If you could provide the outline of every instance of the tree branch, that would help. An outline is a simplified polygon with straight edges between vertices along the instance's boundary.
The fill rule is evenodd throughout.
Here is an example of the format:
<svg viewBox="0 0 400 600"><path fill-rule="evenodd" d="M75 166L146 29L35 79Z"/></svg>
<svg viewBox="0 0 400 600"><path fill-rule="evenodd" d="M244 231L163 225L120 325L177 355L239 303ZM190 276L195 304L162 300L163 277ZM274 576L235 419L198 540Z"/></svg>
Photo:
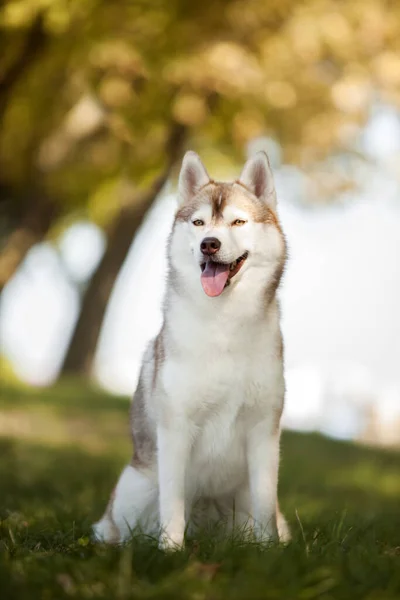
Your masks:
<svg viewBox="0 0 400 600"><path fill-rule="evenodd" d="M43 25L43 14L38 14L33 22L25 40L21 51L18 57L15 61L5 72L0 79L0 119L3 117L10 95L14 87L17 83L46 47L47 37Z"/></svg>

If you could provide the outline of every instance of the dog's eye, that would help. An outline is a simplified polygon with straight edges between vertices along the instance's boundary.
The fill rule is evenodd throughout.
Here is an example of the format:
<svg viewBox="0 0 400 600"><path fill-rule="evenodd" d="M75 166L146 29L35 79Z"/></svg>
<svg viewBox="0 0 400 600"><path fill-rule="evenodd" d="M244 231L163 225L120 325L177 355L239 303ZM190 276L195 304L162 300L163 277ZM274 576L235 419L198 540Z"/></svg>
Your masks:
<svg viewBox="0 0 400 600"><path fill-rule="evenodd" d="M232 222L232 226L240 226L245 224L246 222L245 220L241 219L236 219L236 220Z"/></svg>
<svg viewBox="0 0 400 600"><path fill-rule="evenodd" d="M197 219L192 222L194 224L192 225L198 226L202 226L204 225L204 221L200 219Z"/></svg>

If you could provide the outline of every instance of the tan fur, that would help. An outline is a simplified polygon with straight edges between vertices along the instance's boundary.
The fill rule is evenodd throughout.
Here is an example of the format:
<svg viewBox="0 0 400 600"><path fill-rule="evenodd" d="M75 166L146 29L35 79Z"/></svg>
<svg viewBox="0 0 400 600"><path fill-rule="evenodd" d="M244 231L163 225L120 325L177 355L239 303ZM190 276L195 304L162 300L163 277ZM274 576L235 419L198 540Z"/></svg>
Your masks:
<svg viewBox="0 0 400 600"><path fill-rule="evenodd" d="M284 354L284 347L283 340L282 336L279 337L278 346L278 353L277 351L278 357L279 359L283 360Z"/></svg>
<svg viewBox="0 0 400 600"><path fill-rule="evenodd" d="M277 407L274 411L274 417L272 430L273 434L277 434L279 432L280 428L280 424L282 413L283 413L284 403L282 402L281 406Z"/></svg>
<svg viewBox="0 0 400 600"><path fill-rule="evenodd" d="M274 276L269 286L267 286L265 295L266 305L267 307L272 300L276 298L276 293L282 278L285 267L286 261L286 256L277 266ZM279 304L276 300L277 308L279 312Z"/></svg>
<svg viewBox="0 0 400 600"><path fill-rule="evenodd" d="M253 194L240 182L228 183L212 182L202 187L190 202L185 203L178 211L176 215L176 221L188 221L201 205L209 203L212 207L212 212L214 223L216 223L222 219L223 209L230 204L234 205L248 212L254 222L259 223L269 223L273 225L282 233L282 230L277 216L271 208L266 205L263 201L255 199Z"/></svg>
<svg viewBox="0 0 400 600"><path fill-rule="evenodd" d="M149 426L144 397L143 387L140 379L138 384L131 407L130 415L132 436L134 452L132 460L132 464L135 468L142 469L148 467L152 462L156 449L156 444L151 434Z"/></svg>
<svg viewBox="0 0 400 600"><path fill-rule="evenodd" d="M154 343L154 361L153 384L153 390L155 389L157 381L161 366L165 358L165 352L163 340L164 324L162 328L157 336Z"/></svg>

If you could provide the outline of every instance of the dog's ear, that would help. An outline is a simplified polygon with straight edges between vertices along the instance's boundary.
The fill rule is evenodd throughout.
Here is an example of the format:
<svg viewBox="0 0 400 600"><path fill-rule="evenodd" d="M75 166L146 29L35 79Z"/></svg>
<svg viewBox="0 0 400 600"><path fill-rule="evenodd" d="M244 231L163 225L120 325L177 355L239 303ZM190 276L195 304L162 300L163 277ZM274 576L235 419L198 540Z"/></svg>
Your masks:
<svg viewBox="0 0 400 600"><path fill-rule="evenodd" d="M198 190L203 186L210 182L210 178L199 156L194 151L189 151L185 153L179 177L178 191L179 191L180 202L183 203L191 200Z"/></svg>
<svg viewBox="0 0 400 600"><path fill-rule="evenodd" d="M265 152L262 151L258 152L246 162L240 176L239 181L252 192L255 196L268 204L272 209L276 209L276 194L272 171L269 162L268 158Z"/></svg>

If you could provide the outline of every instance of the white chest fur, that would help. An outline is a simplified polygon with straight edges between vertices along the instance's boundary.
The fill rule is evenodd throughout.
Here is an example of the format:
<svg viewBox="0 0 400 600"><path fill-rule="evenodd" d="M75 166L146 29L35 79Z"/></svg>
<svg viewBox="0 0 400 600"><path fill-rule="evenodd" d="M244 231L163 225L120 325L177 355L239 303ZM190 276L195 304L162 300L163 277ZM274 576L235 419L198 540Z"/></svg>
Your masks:
<svg viewBox="0 0 400 600"><path fill-rule="evenodd" d="M228 493L239 485L247 476L245 455L247 430L260 421L270 418L272 424L282 395L283 381L281 364L277 358L279 327L276 307L261 317L257 313L242 315L232 306L224 306L203 321L197 309L182 300L175 299L167 324L166 335L167 358L162 369L161 415L167 415L168 420L174 419L181 424L182 434L189 437L191 446L187 476L187 484L193 494L215 495ZM234 314L241 315L235 320Z"/></svg>

